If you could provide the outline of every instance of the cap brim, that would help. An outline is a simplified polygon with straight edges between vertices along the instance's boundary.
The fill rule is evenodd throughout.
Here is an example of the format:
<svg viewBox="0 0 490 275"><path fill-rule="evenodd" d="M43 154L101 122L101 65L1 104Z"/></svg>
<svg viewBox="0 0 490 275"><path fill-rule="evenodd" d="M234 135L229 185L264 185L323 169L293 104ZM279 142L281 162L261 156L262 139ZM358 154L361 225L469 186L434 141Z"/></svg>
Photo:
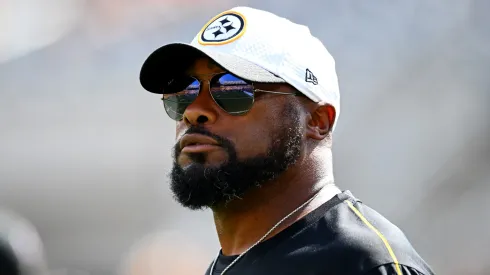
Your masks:
<svg viewBox="0 0 490 275"><path fill-rule="evenodd" d="M164 83L174 76L183 72L198 58L202 56L207 56L226 70L243 79L254 82L267 83L285 83L284 80L261 67L251 62L237 56L216 51L199 49L189 44L181 43L173 43L161 47L153 52L146 60L143 65L140 72L140 82L144 89L153 93L162 94Z"/></svg>

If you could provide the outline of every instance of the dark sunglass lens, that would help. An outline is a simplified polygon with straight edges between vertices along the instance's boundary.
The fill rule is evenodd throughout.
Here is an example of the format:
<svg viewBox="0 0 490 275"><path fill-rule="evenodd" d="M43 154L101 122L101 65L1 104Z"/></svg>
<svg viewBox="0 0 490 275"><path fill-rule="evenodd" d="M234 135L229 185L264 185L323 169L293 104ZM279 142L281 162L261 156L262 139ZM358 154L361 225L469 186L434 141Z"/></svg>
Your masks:
<svg viewBox="0 0 490 275"><path fill-rule="evenodd" d="M213 78L211 82L211 94L212 96L219 106L229 113L235 115L240 115L249 111L253 104L254 98L253 86L242 79L230 74L222 74L224 75L219 75Z"/></svg>
<svg viewBox="0 0 490 275"><path fill-rule="evenodd" d="M197 97L199 93L200 87L199 81L191 77L185 77L177 79L170 82L166 89L164 89L164 93L163 98L164 106L167 113L171 118L178 121L182 119L185 110ZM171 91L175 91L172 93L167 93Z"/></svg>

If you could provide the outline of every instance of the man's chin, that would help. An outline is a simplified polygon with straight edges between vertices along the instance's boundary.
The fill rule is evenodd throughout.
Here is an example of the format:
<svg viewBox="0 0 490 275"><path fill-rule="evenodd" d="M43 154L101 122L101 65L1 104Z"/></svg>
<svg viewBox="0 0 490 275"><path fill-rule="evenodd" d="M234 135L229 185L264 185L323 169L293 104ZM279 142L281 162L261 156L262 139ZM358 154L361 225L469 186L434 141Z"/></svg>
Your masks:
<svg viewBox="0 0 490 275"><path fill-rule="evenodd" d="M198 210L208 208L220 203L222 201L223 197L220 191L220 181L217 175L219 172L219 166L214 166L203 163L193 162L189 162L183 166L175 162L170 175L171 186L170 186L174 196L174 199L184 207L194 210Z"/></svg>

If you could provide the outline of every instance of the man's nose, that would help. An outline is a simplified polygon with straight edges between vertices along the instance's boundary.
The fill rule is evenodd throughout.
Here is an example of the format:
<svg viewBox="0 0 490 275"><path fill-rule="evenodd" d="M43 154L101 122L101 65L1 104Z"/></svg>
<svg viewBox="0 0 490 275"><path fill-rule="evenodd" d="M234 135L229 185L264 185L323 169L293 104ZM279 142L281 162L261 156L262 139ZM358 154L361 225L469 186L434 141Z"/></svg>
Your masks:
<svg viewBox="0 0 490 275"><path fill-rule="evenodd" d="M201 124L202 125L212 124L216 121L218 114L218 107L213 99L210 94L209 89L204 83L201 83L202 86L198 96L185 110L183 116L183 120L187 125L191 125L196 126Z"/></svg>

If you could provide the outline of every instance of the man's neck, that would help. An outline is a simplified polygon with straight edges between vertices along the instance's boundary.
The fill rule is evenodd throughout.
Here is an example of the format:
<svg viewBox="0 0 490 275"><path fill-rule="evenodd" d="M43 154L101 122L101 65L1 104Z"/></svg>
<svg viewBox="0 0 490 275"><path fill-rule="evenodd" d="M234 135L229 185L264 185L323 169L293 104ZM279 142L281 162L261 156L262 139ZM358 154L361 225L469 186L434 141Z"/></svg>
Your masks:
<svg viewBox="0 0 490 275"><path fill-rule="evenodd" d="M322 189L325 185L333 183L333 176L317 176L303 172L292 175L286 173L275 181L266 183L262 186L249 191L243 198L235 200L220 208L213 209L215 223L222 250L223 255L238 255L246 250L266 234L275 224L304 203ZM314 200L282 223L267 237L272 237L306 215L331 198L332 195L323 196L320 193Z"/></svg>

